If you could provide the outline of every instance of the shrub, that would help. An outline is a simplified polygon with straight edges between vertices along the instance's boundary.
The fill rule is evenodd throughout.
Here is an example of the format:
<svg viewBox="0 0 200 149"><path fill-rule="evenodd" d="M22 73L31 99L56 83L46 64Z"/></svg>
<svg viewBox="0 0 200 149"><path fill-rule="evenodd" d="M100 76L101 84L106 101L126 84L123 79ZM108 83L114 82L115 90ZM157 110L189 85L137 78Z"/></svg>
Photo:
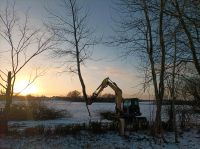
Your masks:
<svg viewBox="0 0 200 149"><path fill-rule="evenodd" d="M55 119L59 118L64 117L64 115L63 111L60 111L53 109L48 108L45 104L40 101L32 101L28 103L30 104L14 104L12 105L8 114L8 120L42 120Z"/></svg>
<svg viewBox="0 0 200 149"><path fill-rule="evenodd" d="M96 134L99 133L104 133L105 131L106 130L102 129L102 123L100 122L90 122L89 128L90 127L89 129L94 133Z"/></svg>
<svg viewBox="0 0 200 149"><path fill-rule="evenodd" d="M104 112L100 112L100 115L102 119L113 120L114 120L115 114L116 116L115 112L109 111L102 111Z"/></svg>
<svg viewBox="0 0 200 149"><path fill-rule="evenodd" d="M45 127L43 125L39 125L39 126L28 128L26 128L24 133L25 133L26 136L31 136L40 135L44 135L45 131Z"/></svg>
<svg viewBox="0 0 200 149"><path fill-rule="evenodd" d="M73 134L77 134L81 130L85 129L85 125L77 124L71 124L73 125L68 125L64 126L60 125L62 126L56 126L54 131L54 135L62 135Z"/></svg>
<svg viewBox="0 0 200 149"><path fill-rule="evenodd" d="M67 95L67 97L76 98L80 98L81 94L82 93L76 90L72 91L70 91Z"/></svg>
<svg viewBox="0 0 200 149"><path fill-rule="evenodd" d="M13 129L8 129L8 131L7 135L12 136L20 137L18 136L20 136L20 132L15 128L11 128Z"/></svg>

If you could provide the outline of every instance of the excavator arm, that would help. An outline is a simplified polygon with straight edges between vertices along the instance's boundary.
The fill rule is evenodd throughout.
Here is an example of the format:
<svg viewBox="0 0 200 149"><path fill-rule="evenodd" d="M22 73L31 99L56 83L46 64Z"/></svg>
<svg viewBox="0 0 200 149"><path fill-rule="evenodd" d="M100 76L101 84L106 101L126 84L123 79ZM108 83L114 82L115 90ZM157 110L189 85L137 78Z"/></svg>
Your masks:
<svg viewBox="0 0 200 149"><path fill-rule="evenodd" d="M140 115L141 115L139 106L138 99L136 98L125 99L123 100L122 95L122 90L118 87L116 83L111 81L109 78L105 78L97 89L96 89L90 99L89 97L88 100L87 104L91 105L93 102L104 89L109 86L110 87L114 90L115 94L116 111L116 115L117 121L113 121L119 126L119 130L121 135L124 135L124 132L125 128L135 129L136 127L138 130L138 127L142 128L147 128L148 126L148 122L146 118L147 117L142 117ZM122 107L122 102L123 102L123 106Z"/></svg>
<svg viewBox="0 0 200 149"><path fill-rule="evenodd" d="M116 108L116 112L119 113L122 111L121 105L122 99L122 90L118 87L116 83L112 81L111 81L108 77L104 79L100 85L95 91L92 95L92 96L89 100L87 104L91 105L93 102L104 89L108 86L110 86L115 92L115 96Z"/></svg>

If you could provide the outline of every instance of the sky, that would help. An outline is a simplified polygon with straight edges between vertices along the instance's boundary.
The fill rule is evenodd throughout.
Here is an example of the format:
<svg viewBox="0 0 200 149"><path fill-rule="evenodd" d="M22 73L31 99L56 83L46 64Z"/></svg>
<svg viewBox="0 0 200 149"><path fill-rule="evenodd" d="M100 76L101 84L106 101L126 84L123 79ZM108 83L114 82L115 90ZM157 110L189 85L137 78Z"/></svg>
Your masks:
<svg viewBox="0 0 200 149"><path fill-rule="evenodd" d="M136 68L138 63L136 57L132 57L131 59L123 60L119 57L122 51L123 50L116 47L112 47L101 44L93 47L93 52L92 59L86 62L85 66L82 66L82 73L86 86L87 93L90 95L93 93L100 84L104 78L109 77L112 81L116 82L118 86L122 89L124 97L134 97L145 98L139 94L139 89L142 87L137 85L141 83L141 74L139 74ZM53 59L50 53L46 52L31 61L19 75L16 82L16 85L18 89L29 79L30 73L33 77L35 70L39 68L40 70L44 71L43 76L39 77L29 88L33 91L34 89L34 94L39 96L43 95L48 96L65 96L70 91L77 90L81 91L81 86L78 78L76 74L74 74L63 72L63 69L59 68L60 64L57 59ZM111 9L113 6L112 0L79 0L81 4L87 7L89 11L89 20L88 25L95 29L95 35L103 37L103 40L107 40L113 34L112 27L114 26L112 18L116 13ZM46 5L47 6L55 11L55 12L60 11L57 0L16 0L16 9L19 13L21 17L28 9L33 26L42 26L44 22L48 20L48 14L45 9ZM0 56L0 67L3 68L7 65L6 57ZM0 9L4 8L6 0L0 0ZM5 43L2 39L0 42L0 48L5 50ZM111 89L107 88L103 93L114 93ZM13 0L9 1L13 3ZM27 91L28 94L28 88Z"/></svg>

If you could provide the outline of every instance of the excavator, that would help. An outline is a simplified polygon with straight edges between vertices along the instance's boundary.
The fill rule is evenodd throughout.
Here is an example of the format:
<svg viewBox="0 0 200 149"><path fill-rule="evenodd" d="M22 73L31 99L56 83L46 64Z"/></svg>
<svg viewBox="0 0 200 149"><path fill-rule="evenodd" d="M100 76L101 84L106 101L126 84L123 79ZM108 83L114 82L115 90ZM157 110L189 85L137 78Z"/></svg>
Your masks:
<svg viewBox="0 0 200 149"><path fill-rule="evenodd" d="M109 86L110 88L114 90L115 94L115 100L116 106L115 108L116 114L115 118L118 120L116 122L118 123L119 129L121 135L124 135L125 130L131 129L131 128L135 130L142 128L147 128L148 124L146 117L142 117L141 114L139 104L139 99L137 98L133 98L123 99L122 94L122 90L118 87L116 83L112 81L109 77L108 77L104 79L98 88L97 88L89 99L87 103L89 105L91 105L102 91L107 87Z"/></svg>

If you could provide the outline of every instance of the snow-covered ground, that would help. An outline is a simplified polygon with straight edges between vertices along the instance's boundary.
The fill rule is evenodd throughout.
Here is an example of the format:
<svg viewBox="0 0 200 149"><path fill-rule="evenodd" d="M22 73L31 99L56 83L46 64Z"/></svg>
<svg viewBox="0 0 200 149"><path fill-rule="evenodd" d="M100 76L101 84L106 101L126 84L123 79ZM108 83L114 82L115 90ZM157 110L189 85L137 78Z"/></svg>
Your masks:
<svg viewBox="0 0 200 149"><path fill-rule="evenodd" d="M89 117L86 107L84 102L72 102L61 100L44 100L43 102L49 107L58 110L67 110L69 116L67 116L63 118L54 120L36 121L11 121L9 122L9 126L14 126L23 128L28 127L33 127L39 125L43 125L52 127L52 126L78 123L87 123L90 121L101 121L100 112L111 111L115 112L115 104L113 103L93 103L93 104L89 106L91 117ZM142 114L142 116L146 117L148 121L152 121L154 119L155 115L156 109L155 105L151 102L140 102L140 111ZM191 122L200 124L200 116L199 114L197 115L193 115L190 120ZM163 107L162 115L162 119L163 121L167 121L168 119L166 109L165 111L166 107ZM24 102L26 101L14 101L15 103ZM0 102L0 105L4 104ZM177 115L177 119L178 121L178 117Z"/></svg>
<svg viewBox="0 0 200 149"><path fill-rule="evenodd" d="M47 100L42 102L49 106L47 107L53 108L57 110L67 110L69 116L71 117L67 117L59 119L54 120L34 121L11 121L9 122L9 126L16 127L20 128L19 127L23 128L28 127L33 127L37 125L43 125L52 127L53 126L58 125L62 125L78 123L87 123L90 121L101 121L100 113L102 112L109 111L115 112L115 104L113 103L94 103L91 105L89 107L91 113L91 117L89 117L86 107L84 102L71 102L60 100ZM147 118L149 121L154 113L155 115L155 107L152 103L146 102L141 102L140 104L140 108L142 115L143 116L147 117ZM20 101L15 101L18 102Z"/></svg>
<svg viewBox="0 0 200 149"><path fill-rule="evenodd" d="M153 138L146 133L141 131L137 132L131 132L128 138L121 137L117 132L110 132L102 134L93 134L89 132L82 131L78 134L74 135L58 136L42 136L26 137L22 136L18 137L12 136L8 136L0 137L0 149L55 149L68 149L66 148L78 149L82 148L89 149L144 149L183 149L200 149L200 130L196 128L188 129L188 131L183 131L179 130L179 139L180 143L177 144L173 143L173 133L166 132L164 134L166 138L169 143L164 143L160 144L154 142ZM85 103L79 102L68 102L60 100L48 100L43 102L50 107L59 110L67 110L71 116L60 119L55 120L39 121L13 121L9 122L9 127L14 126L20 129L28 127L33 127L39 125L52 126L64 124L63 125L74 123L88 123L90 120L95 121L100 121L101 119L99 113L103 111L115 111L115 103L93 103L89 108L92 115L91 120L88 115ZM152 103L146 102L140 102L140 109L143 115L149 120L150 120L154 117L156 108ZM163 111L163 119L166 117ZM3 104L1 101L0 106ZM18 100L14 102L19 102Z"/></svg>
<svg viewBox="0 0 200 149"><path fill-rule="evenodd" d="M195 129L190 130L182 133L179 138L180 143L173 143L173 133L166 133L165 135L168 143L161 143L157 142L157 144L154 139L143 132L135 132L130 134L128 138L121 137L115 132L111 132L103 134L94 134L86 132L82 132L77 135L55 136L43 137L45 136L25 137L18 138L12 137L8 137L0 138L0 148L3 149L82 149L80 148L87 149L200 149L200 133Z"/></svg>
<svg viewBox="0 0 200 149"><path fill-rule="evenodd" d="M28 127L33 127L39 125L43 125L49 127L53 127L56 125L62 125L78 123L87 123L90 121L101 121L100 113L104 111L115 111L115 104L113 103L94 103L91 105L89 107L91 113L91 117L89 117L86 107L84 102L72 102L61 100L44 100L43 102L49 107L58 110L67 110L68 116L58 119L54 120L34 121L10 121L9 124L10 127L16 127L22 129ZM152 121L155 115L156 108L154 104L151 102L140 102L140 110L142 114L142 116L146 117L148 121ZM166 107L164 107L162 113L162 120L167 122L168 118L166 114L167 112L165 111ZM193 123L200 123L200 115L196 115L196 116L191 118L191 121L193 121ZM15 100L14 103L18 103L22 102L25 103L29 103L26 101L21 101ZM4 104L3 101L0 101L0 107L3 107Z"/></svg>

